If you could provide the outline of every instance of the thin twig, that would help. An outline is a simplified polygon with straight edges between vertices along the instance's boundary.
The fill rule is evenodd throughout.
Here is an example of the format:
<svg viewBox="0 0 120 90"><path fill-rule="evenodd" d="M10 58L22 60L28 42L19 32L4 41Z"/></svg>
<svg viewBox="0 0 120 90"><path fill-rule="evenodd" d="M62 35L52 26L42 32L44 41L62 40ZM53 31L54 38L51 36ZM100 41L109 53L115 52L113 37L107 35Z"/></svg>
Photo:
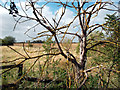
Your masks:
<svg viewBox="0 0 120 90"><path fill-rule="evenodd" d="M13 31L14 31L17 25L22 17L20 17L16 22L14 26Z"/></svg>
<svg viewBox="0 0 120 90"><path fill-rule="evenodd" d="M25 58L27 57L25 56L11 47L7 45L7 47L8 47L17 53Z"/></svg>
<svg viewBox="0 0 120 90"><path fill-rule="evenodd" d="M23 49L27 56L30 58L29 54L27 53L23 42Z"/></svg>

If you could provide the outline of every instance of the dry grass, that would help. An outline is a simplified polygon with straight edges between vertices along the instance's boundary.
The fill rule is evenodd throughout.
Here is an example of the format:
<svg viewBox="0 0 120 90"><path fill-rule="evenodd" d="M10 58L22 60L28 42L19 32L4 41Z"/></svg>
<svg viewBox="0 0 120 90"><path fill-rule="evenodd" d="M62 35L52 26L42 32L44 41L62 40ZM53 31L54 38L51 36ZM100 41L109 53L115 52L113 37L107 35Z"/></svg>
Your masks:
<svg viewBox="0 0 120 90"><path fill-rule="evenodd" d="M12 50L6 46L2 46L1 45L0 50L2 50L1 56L2 58L1 62L2 61L11 61L17 58L22 57L20 55ZM37 56L43 54L43 49L42 45L38 46L28 47L26 46L25 48L29 56L32 57ZM65 65L66 67L66 61L67 61L63 56L59 55L55 57L54 57L48 61L52 63L54 58L54 61L61 59L59 65L57 66L61 67L66 68ZM76 43L72 44L70 48L70 52L77 58L78 61L79 59L79 54L76 53L76 48L78 45L79 44ZM20 53L27 57L26 53L24 52L26 51L24 51L22 46L11 46L11 47ZM29 67L29 65L32 65L36 59L29 59L31 60L27 60L24 64L25 66ZM46 57L43 57L38 60L40 61L36 63L36 67L39 63L43 65L46 60ZM90 67L91 67L92 62L91 61L91 57L88 57L87 68ZM21 59L15 62L9 64L15 64L19 63L24 59ZM55 46L56 48L56 45Z"/></svg>
<svg viewBox="0 0 120 90"><path fill-rule="evenodd" d="M22 57L20 55L12 50L6 46L1 46L0 48L2 51L1 55L2 59L1 62L3 61L8 62L6 61L11 61L17 58ZM42 46L38 46L28 47L26 46L25 48L29 56L32 57L40 55L41 55L43 54L44 53L39 51L43 51L43 47ZM60 60L59 64L55 67L59 67L65 69L66 69L66 61L67 61L63 56L59 55L57 56L55 58L55 56L48 60L48 63L51 63L49 66L49 69L52 68L52 63L53 61ZM40 58L33 68L34 68L34 72L38 72L39 70L39 63L40 65L44 65L44 64L46 60L46 56L45 56L41 58ZM36 59L30 59L26 61L25 61L23 65L24 65L24 69L26 69L26 70L33 64ZM24 51L22 46L11 46L11 47L20 53L27 57L26 53ZM71 53L75 54L75 57L79 58L79 55L76 54L75 49L77 45L78 44L74 45L73 46L75 47L71 48L70 52L71 50ZM20 62L24 59L20 59L20 60L10 63L2 63L2 65L15 64L21 63ZM52 73L49 73L49 78L53 78L53 77Z"/></svg>
<svg viewBox="0 0 120 90"><path fill-rule="evenodd" d="M1 46L0 49L3 52L0 55L2 58L1 62L2 61L10 61L15 59L22 56L20 56L20 55L12 50L6 46ZM52 66L53 60L55 61L61 59L59 63L56 67L60 67L62 70L62 68L65 69L67 68L66 62L67 60L63 57L61 55L57 55L59 56L53 57L52 58L48 60L49 62L47 63L51 65L49 65L49 69L54 69L53 68ZM42 46L38 46L28 47L27 46L25 47L27 52L31 57L36 56L43 54L44 53L39 51L42 51L43 51L43 50ZM44 65L44 64L46 60L46 57L41 57L43 58L40 58L31 71L32 71L32 75L31 73L32 77L34 73L34 76L36 72L37 74L37 75L33 77L38 77L39 79L39 63L40 65ZM77 59L78 61L79 59L79 54L76 53L76 46L77 48L78 44L72 44L71 49L70 47L70 51ZM33 64L36 59L32 59L28 60L25 62L24 63L24 70L26 70ZM24 51L22 46L10 46L14 49L20 53L26 56L27 57L26 53ZM90 68L94 66L92 65L96 62L92 60L92 57L88 57L87 66L86 68ZM48 75L49 78L53 79L53 72L52 72L49 70L48 70L50 73ZM94 70L91 72L94 77L96 74L97 71L98 73L98 69L97 69L95 70ZM16 64L22 61L22 59L19 60L15 62L11 63L9 64ZM13 82L16 80L14 79L12 80L10 79L6 81L8 81L8 82L12 81ZM115 76L113 72L111 75ZM43 78L45 74L46 73L43 73ZM104 62L103 65L106 65ZM1 64L4 65L8 65L6 64ZM15 71L14 74L16 73Z"/></svg>
<svg viewBox="0 0 120 90"><path fill-rule="evenodd" d="M17 58L22 57L20 55L12 50L6 46L2 46L1 45L0 50L2 50L1 56L2 58L1 63L3 61L8 62L6 61L11 61ZM43 51L43 50L42 46L38 46L28 47L27 46L25 47L27 52L30 57L39 56L37 55L41 55L44 53L39 51ZM54 61L61 59L59 63L58 67L66 68L66 61L67 61L63 56L59 55L55 57L51 57L53 58L49 60L49 63L52 63L54 59ZM20 53L27 57L26 53L24 51L22 46L11 46L11 47ZM25 67L28 68L33 64L36 59L29 59L31 60L27 60L24 64ZM39 63L42 65L45 63L46 59L45 55L44 57L43 57L38 60L39 62L38 61L35 65L35 67L38 67ZM75 57L79 58L79 54L78 56L75 51L75 46L76 48L77 44L72 46L74 46L72 49L71 47L71 51L70 49L71 53L75 54ZM11 63L7 63L10 64L16 64L20 63L23 59L21 59L19 60ZM6 63L2 63L2 65L6 65L8 64ZM34 68L36 72L38 69L38 68Z"/></svg>
<svg viewBox="0 0 120 90"><path fill-rule="evenodd" d="M17 58L22 57L20 55L12 50L6 46L1 46L0 48L2 51L2 55L1 53L2 60L0 61L11 61ZM32 56L37 56L42 54L43 53L39 51L43 51L43 49L42 45L40 46L27 47L27 46L25 47L27 52L29 55L29 56L34 57ZM52 68L52 65L53 61L60 60L59 64L55 67L59 67L65 69L66 69L67 65L66 66L66 61L67 61L63 56L59 55L55 57L52 57L49 61L49 63L51 63L49 66L49 68ZM44 65L45 61L46 61L46 57L45 56L41 58L38 60L38 63L37 61L34 67L33 67L35 72L39 71L39 64L40 62L40 65ZM70 51L74 56L75 54L75 56L79 61L79 54L76 53L76 48L78 44L72 44L71 49L70 47ZM26 61L25 61L23 65L25 66L23 67L27 69L26 70L33 64L36 59L31 59ZM27 56L24 51L22 46L11 46L11 47L20 53L26 56ZM21 59L15 62L11 63L8 64L16 64L20 63L23 59ZM50 73L50 77L51 79L53 75L51 74L53 73ZM6 63L4 64L3 62L3 65L7 65ZM56 45L55 46L56 48Z"/></svg>
<svg viewBox="0 0 120 90"><path fill-rule="evenodd" d="M0 50L2 50L1 57L2 57L2 61L9 61L13 60L18 57L22 57L20 55L12 50L6 46L2 46L1 45ZM40 55L44 52L40 52L43 51L42 45L39 46L27 47L28 46L25 47L27 52L29 55L29 56L33 57L39 55ZM27 56L24 51L22 46L10 46L17 51L25 56ZM70 52L71 50L71 54L72 52L74 56L75 54L75 57L79 58L79 55L76 54L75 50L77 46L77 44L73 44L71 47ZM60 55L54 58L56 59L56 60L60 58L64 61L65 61L63 57Z"/></svg>

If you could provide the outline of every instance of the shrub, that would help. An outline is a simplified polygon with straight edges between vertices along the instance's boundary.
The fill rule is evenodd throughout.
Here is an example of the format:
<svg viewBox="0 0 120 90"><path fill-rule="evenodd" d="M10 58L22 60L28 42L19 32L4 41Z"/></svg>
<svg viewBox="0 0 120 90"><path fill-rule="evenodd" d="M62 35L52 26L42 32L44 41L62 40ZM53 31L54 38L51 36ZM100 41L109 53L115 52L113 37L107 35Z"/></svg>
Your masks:
<svg viewBox="0 0 120 90"><path fill-rule="evenodd" d="M2 45L13 45L14 41L15 43L15 38L11 36L6 36L2 41Z"/></svg>

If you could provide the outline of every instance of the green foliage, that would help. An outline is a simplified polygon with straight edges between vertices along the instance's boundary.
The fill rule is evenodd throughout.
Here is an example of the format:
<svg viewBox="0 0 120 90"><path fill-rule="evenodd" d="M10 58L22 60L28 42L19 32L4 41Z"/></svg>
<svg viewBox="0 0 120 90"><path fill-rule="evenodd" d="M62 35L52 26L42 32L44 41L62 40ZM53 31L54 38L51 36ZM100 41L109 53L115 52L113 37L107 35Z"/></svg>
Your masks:
<svg viewBox="0 0 120 90"><path fill-rule="evenodd" d="M95 41L104 39L104 35L102 31L96 31L92 33L91 33L89 37L87 38L94 41Z"/></svg>
<svg viewBox="0 0 120 90"><path fill-rule="evenodd" d="M10 83L8 84L15 82L13 81L17 80L17 74L18 76L17 69L15 68L13 69L12 70L8 72L3 74L2 76L1 74L2 80L2 84L7 84ZM3 69L2 72L4 71Z"/></svg>
<svg viewBox="0 0 120 90"><path fill-rule="evenodd" d="M48 53L49 53L52 46L56 45L55 44L52 40L49 40L48 36L45 42L44 40L44 44L42 46L47 54Z"/></svg>
<svg viewBox="0 0 120 90"><path fill-rule="evenodd" d="M89 76L89 78L87 82L87 87L90 88L98 88L98 81L99 79L98 74L94 75L94 77L91 73Z"/></svg>
<svg viewBox="0 0 120 90"><path fill-rule="evenodd" d="M15 38L11 36L6 36L5 38L0 40L0 41L2 44L3 45L13 45L14 41L15 43Z"/></svg>
<svg viewBox="0 0 120 90"><path fill-rule="evenodd" d="M3 41L0 37L0 46L2 46L2 43Z"/></svg>
<svg viewBox="0 0 120 90"><path fill-rule="evenodd" d="M32 41L32 43L44 43L44 41L40 40L36 40Z"/></svg>
<svg viewBox="0 0 120 90"><path fill-rule="evenodd" d="M105 26L104 31L105 29L107 36L108 34L108 38L106 39L116 41L120 41L120 21L118 20L119 16L114 15L117 13L115 13L111 15L107 14L105 18L107 24Z"/></svg>
<svg viewBox="0 0 120 90"><path fill-rule="evenodd" d="M79 42L76 48L76 52L78 55L80 48L80 44Z"/></svg>
<svg viewBox="0 0 120 90"><path fill-rule="evenodd" d="M28 42L28 47L33 47L32 43L30 42Z"/></svg>
<svg viewBox="0 0 120 90"><path fill-rule="evenodd" d="M106 33L105 34L104 36L103 34L104 39L105 37L107 41L114 42L112 43L107 43L101 46L96 46L98 47L94 48L104 53L96 52L98 53L94 52L96 53L92 52L88 52L90 57L91 56L92 56L92 60L94 61L93 65L96 64L101 65L99 64L104 64L104 66L105 66L109 69L118 70L119 72L120 68L120 43L119 44L120 38L120 32L119 21L117 19L118 17L114 14L112 15L107 15L107 17L105 19L107 24L106 25L104 29ZM103 87L107 87L110 88L114 86L115 89L115 86L111 84L111 82L116 83L116 86L119 87L119 82L120 84L119 78L120 80L120 75L116 76L118 75L115 73L113 73L109 71L104 71L103 73L107 74L102 77L104 77L103 80ZM106 86L107 84L107 80L108 76L110 78L110 82L108 82L108 86ZM93 78L91 76L89 77L93 79L93 81L94 81L95 77ZM95 85L93 83L95 82L92 82L91 83L91 85ZM100 40L101 38L102 40L102 37L99 37ZM92 40L92 36L93 36L92 34L91 38ZM97 40L98 40L98 38L96 39ZM117 78L118 80L115 79ZM90 86L93 87L94 87L94 86Z"/></svg>
<svg viewBox="0 0 120 90"><path fill-rule="evenodd" d="M108 38L107 39L115 43L116 44L108 44L105 46L105 50L110 52L106 52L110 60L110 58L114 58L112 59L113 63L117 63L115 64L119 63L117 64L120 65L120 52L119 54L120 50L120 21L116 19L118 19L118 16L115 16L115 14L109 15L107 13L107 17L105 18L106 22L109 22L105 25L110 28L105 28L106 32L110 33L109 34Z"/></svg>

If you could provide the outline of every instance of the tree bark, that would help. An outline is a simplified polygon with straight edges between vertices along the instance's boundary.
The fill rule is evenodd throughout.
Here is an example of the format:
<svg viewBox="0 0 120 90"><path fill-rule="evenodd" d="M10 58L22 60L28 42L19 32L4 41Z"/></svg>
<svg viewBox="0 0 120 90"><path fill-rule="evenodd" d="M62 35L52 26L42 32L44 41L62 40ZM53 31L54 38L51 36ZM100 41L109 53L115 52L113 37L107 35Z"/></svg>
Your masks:
<svg viewBox="0 0 120 90"><path fill-rule="evenodd" d="M80 43L80 59L79 64L81 65L81 69L84 70L86 61L87 60L86 53L86 36L84 35L81 42Z"/></svg>
<svg viewBox="0 0 120 90"><path fill-rule="evenodd" d="M82 36L81 34L82 38L80 41L80 59L78 63L79 63L80 67L81 68L76 67L76 82L79 84L81 84L84 79L84 72L82 71L84 71L87 58L86 53L87 53L86 48L86 35L83 34Z"/></svg>

